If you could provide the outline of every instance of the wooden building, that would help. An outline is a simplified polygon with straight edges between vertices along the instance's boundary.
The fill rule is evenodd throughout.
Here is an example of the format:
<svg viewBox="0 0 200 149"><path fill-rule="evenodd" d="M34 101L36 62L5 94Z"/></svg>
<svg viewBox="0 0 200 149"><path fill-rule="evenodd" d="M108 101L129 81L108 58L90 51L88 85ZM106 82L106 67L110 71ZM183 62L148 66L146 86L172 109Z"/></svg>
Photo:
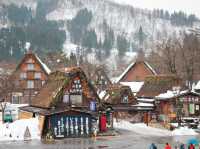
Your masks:
<svg viewBox="0 0 200 149"><path fill-rule="evenodd" d="M165 93L161 94L155 98L156 100L156 111L158 112L159 120L162 121L171 122L169 121L175 120L179 117L199 117L200 113L200 94L190 90L187 90L178 92L170 91L169 91Z"/></svg>
<svg viewBox="0 0 200 149"><path fill-rule="evenodd" d="M35 116L39 116L41 127L42 136L46 136L51 135L55 138L76 137L88 137L92 135L96 130L102 131L106 131L107 122L106 117L104 112L104 108L100 101L95 89L88 80L86 76L82 70L78 67L71 67L73 68L68 68L63 72L58 71L51 73L48 78L47 82L41 90L39 94L32 101L31 106L21 108L21 118L25 117L28 118Z"/></svg>
<svg viewBox="0 0 200 149"><path fill-rule="evenodd" d="M137 61L130 64L126 69L119 77L116 81L117 82L143 82L147 76L152 75L157 75L156 71L151 67L149 63L145 61L141 61L137 60Z"/></svg>
<svg viewBox="0 0 200 149"><path fill-rule="evenodd" d="M112 83L109 78L107 74L103 68L104 67L99 67L97 68L96 68L90 79L91 79L92 84L95 86L98 92L105 90L110 86L112 85Z"/></svg>
<svg viewBox="0 0 200 149"><path fill-rule="evenodd" d="M5 99L9 102L15 104L30 104L32 99L40 90L45 83L50 72L51 72L49 68L45 65L37 55L29 51L29 52L25 54L25 55L21 61L16 68L16 69L12 74L9 79L13 85L13 87L10 93L9 94L9 98Z"/></svg>
<svg viewBox="0 0 200 149"><path fill-rule="evenodd" d="M148 62L141 60L136 60L135 62L131 63L121 75L117 78L115 82L120 84L122 85L129 86L131 89L134 95L137 96L137 95L144 83L146 77L150 75L157 75L156 71L152 68Z"/></svg>
<svg viewBox="0 0 200 149"><path fill-rule="evenodd" d="M144 84L140 90L137 95L137 97L150 98L154 99L155 96L157 96L162 93L166 93L168 90L172 90L173 88L174 87L181 86L179 87L183 86L183 82L182 81L179 77L172 75L158 75L154 76L155 75L146 77Z"/></svg>
<svg viewBox="0 0 200 149"><path fill-rule="evenodd" d="M99 96L104 104L108 107L109 107L113 110L115 115L114 116L118 118L124 118L130 116L129 113L130 112L135 111L136 107L132 106L136 104L136 100L131 90L128 86L124 86L116 84L114 85L113 85L108 88L100 93Z"/></svg>
<svg viewBox="0 0 200 149"><path fill-rule="evenodd" d="M146 77L144 84L138 93L137 96L138 99L145 99L145 103L147 103L153 101L154 105L156 103L155 98L161 94L165 93L170 90L172 90L176 87L180 87L180 89L184 88L182 80L178 77L173 75L158 75L154 76L155 75ZM157 110L151 112L149 116L150 117L149 119L150 121L152 117L154 120L156 115L156 118L159 114L160 115L158 111L162 110L163 107L159 106L156 106L153 108Z"/></svg>

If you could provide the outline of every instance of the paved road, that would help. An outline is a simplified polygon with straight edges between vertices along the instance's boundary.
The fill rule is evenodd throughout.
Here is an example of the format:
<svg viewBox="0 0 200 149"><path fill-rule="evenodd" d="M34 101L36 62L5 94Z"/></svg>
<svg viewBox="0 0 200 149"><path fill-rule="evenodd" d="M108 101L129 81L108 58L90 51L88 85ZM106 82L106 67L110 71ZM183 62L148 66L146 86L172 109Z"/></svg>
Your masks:
<svg viewBox="0 0 200 149"><path fill-rule="evenodd" d="M21 142L0 142L0 149L148 149L149 145L153 142L156 143L159 149L163 149L166 142L173 144L173 146L178 142L176 141L187 142L185 141L192 137L175 137L177 138L171 137L161 137L143 136L130 132L121 131L122 134L118 136L114 137L101 137L96 139L68 139L56 141L55 143L51 144L46 144L39 142L41 141ZM200 138L199 135L198 138Z"/></svg>

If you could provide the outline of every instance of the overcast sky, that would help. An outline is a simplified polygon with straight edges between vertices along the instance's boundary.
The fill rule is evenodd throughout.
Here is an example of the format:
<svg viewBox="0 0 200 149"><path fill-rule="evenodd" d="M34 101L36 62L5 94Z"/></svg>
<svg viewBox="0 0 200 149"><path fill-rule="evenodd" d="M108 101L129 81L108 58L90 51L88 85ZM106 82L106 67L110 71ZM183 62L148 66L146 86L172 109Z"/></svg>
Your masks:
<svg viewBox="0 0 200 149"><path fill-rule="evenodd" d="M136 7L152 9L154 8L158 8L168 10L171 12L173 12L175 10L181 10L187 13L191 13L196 14L199 18L200 16L200 0L113 0L117 2L130 4Z"/></svg>

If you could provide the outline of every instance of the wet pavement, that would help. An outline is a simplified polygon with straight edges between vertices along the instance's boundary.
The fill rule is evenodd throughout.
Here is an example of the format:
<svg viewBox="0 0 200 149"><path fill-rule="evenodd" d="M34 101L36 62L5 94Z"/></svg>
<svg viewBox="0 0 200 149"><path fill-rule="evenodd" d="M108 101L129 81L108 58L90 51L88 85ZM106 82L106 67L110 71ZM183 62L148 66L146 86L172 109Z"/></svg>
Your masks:
<svg viewBox="0 0 200 149"><path fill-rule="evenodd" d="M72 139L58 140L53 143L49 144L47 143L43 143L39 141L21 142L0 142L0 149L148 149L150 144L153 142L158 146L158 149L163 149L166 142L169 142L173 147L174 149L174 146L181 142L185 142L186 143L188 139L195 138L191 136L183 137L184 136L176 137L164 137L142 136L133 132L121 131L121 135L112 137L99 137L95 139L83 139L85 138L79 139ZM200 139L200 136L197 136L198 139Z"/></svg>

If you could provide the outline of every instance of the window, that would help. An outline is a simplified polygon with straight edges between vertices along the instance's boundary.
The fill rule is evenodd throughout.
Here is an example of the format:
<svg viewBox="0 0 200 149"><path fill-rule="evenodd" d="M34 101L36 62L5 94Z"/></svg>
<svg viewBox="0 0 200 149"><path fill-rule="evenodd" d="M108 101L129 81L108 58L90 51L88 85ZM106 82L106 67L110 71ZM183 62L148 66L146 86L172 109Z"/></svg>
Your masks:
<svg viewBox="0 0 200 149"><path fill-rule="evenodd" d="M70 95L70 100L72 105L81 104L82 104L82 95Z"/></svg>
<svg viewBox="0 0 200 149"><path fill-rule="evenodd" d="M31 59L29 59L25 62L29 63L33 63L34 62L33 59L29 58Z"/></svg>
<svg viewBox="0 0 200 149"><path fill-rule="evenodd" d="M128 103L128 96L124 96L122 100L123 103Z"/></svg>
<svg viewBox="0 0 200 149"><path fill-rule="evenodd" d="M41 79L41 73L40 72L36 72L34 75L34 78L37 79Z"/></svg>
<svg viewBox="0 0 200 149"><path fill-rule="evenodd" d="M70 90L70 93L75 94L81 94L83 90L82 89L81 81L79 80L74 80L72 87Z"/></svg>
<svg viewBox="0 0 200 149"><path fill-rule="evenodd" d="M20 104L21 101L22 93L12 93L12 104Z"/></svg>
<svg viewBox="0 0 200 149"><path fill-rule="evenodd" d="M21 72L23 73L20 73L20 79L26 79L27 78L27 74L25 72Z"/></svg>
<svg viewBox="0 0 200 149"><path fill-rule="evenodd" d="M27 80L27 88L29 89L33 89L34 87L34 81L29 80L28 82Z"/></svg>
<svg viewBox="0 0 200 149"><path fill-rule="evenodd" d="M63 103L69 103L69 94L67 94L63 96Z"/></svg>
<svg viewBox="0 0 200 149"><path fill-rule="evenodd" d="M45 83L45 81L42 81L42 87Z"/></svg>
<svg viewBox="0 0 200 149"><path fill-rule="evenodd" d="M34 70L34 64L28 64L27 66L27 70Z"/></svg>

